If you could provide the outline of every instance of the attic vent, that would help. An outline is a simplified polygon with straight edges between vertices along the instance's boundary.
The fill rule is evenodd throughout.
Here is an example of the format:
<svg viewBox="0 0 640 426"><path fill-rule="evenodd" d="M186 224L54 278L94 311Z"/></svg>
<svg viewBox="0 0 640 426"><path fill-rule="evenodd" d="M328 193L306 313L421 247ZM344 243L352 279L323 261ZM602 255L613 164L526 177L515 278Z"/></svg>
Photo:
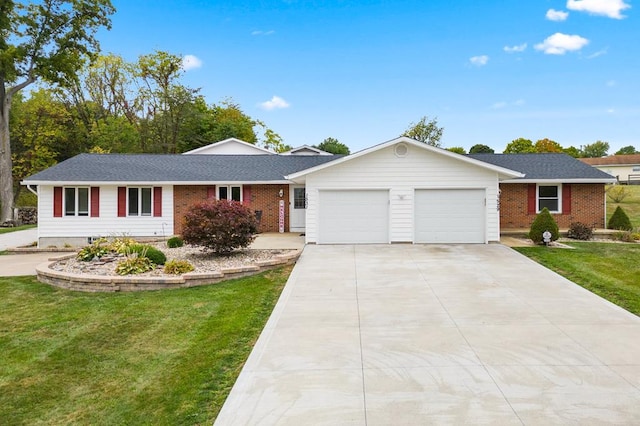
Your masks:
<svg viewBox="0 0 640 426"><path fill-rule="evenodd" d="M394 151L396 156L399 157L404 157L407 155L408 151L408 147L407 145L403 143L400 143L396 145Z"/></svg>

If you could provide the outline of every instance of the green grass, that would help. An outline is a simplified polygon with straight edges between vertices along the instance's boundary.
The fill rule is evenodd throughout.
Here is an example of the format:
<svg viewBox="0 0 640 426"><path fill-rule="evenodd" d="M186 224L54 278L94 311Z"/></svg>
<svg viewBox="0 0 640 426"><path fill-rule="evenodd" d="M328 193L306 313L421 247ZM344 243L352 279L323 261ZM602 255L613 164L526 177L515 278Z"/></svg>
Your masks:
<svg viewBox="0 0 640 426"><path fill-rule="evenodd" d="M32 277L0 278L0 424L112 424L149 425L212 424L279 296L291 269L287 267L254 276L197 288L150 292L103 294L71 292L39 283Z"/></svg>
<svg viewBox="0 0 640 426"><path fill-rule="evenodd" d="M514 248L516 250L589 290L635 314L640 316L640 244L597 243L591 242L572 242L568 244L576 249L548 248L543 246Z"/></svg>
<svg viewBox="0 0 640 426"><path fill-rule="evenodd" d="M36 225L22 225L20 226L14 227L0 228L0 234L4 234L28 229L36 228L38 226Z"/></svg>
<svg viewBox="0 0 640 426"><path fill-rule="evenodd" d="M620 206L626 213L629 217L634 228L640 228L640 185L625 185L624 189L629 195L620 203L615 203L607 196L607 223L617 206Z"/></svg>

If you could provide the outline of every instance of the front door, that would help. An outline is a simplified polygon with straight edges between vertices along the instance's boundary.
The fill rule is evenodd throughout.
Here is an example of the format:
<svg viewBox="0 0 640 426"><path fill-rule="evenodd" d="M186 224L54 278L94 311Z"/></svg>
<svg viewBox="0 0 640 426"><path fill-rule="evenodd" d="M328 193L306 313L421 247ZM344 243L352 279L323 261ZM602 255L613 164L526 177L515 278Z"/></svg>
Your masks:
<svg viewBox="0 0 640 426"><path fill-rule="evenodd" d="M305 187L300 185L290 185L290 232L305 232L306 208L306 194Z"/></svg>

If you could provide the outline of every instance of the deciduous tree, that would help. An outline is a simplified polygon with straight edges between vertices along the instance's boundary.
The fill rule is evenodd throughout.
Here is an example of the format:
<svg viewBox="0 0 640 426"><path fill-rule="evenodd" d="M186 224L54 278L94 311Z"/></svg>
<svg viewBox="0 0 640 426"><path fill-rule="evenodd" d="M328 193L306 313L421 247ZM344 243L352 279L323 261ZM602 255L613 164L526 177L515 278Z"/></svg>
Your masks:
<svg viewBox="0 0 640 426"><path fill-rule="evenodd" d="M429 119L428 116L424 116L416 123L411 123L402 135L433 146L440 147L440 141L442 137L444 129L443 127L439 127L437 123L437 117L433 119Z"/></svg>
<svg viewBox="0 0 640 426"><path fill-rule="evenodd" d="M506 154L523 153L535 153L536 151L532 141L528 139L523 138L519 138L514 140L508 144L503 152Z"/></svg>
<svg viewBox="0 0 640 426"><path fill-rule="evenodd" d="M558 143L554 141L547 138L545 138L537 141L534 146L537 153L559 153L563 152L563 147Z"/></svg>
<svg viewBox="0 0 640 426"><path fill-rule="evenodd" d="M466 150L462 147L448 147L450 148L446 148L446 150L459 154L463 155L467 154Z"/></svg>
<svg viewBox="0 0 640 426"><path fill-rule="evenodd" d="M350 154L350 149L344 144L340 142L336 139L331 137L328 137L315 147L321 150L335 154L347 155Z"/></svg>
<svg viewBox="0 0 640 426"><path fill-rule="evenodd" d="M593 143L585 145L586 146L581 147L581 157L588 158L597 158L606 156L608 151L610 147L608 142L597 141Z"/></svg>
<svg viewBox="0 0 640 426"><path fill-rule="evenodd" d="M638 152L634 146L631 145L620 148L617 152L616 150L615 155L626 155L639 154L640 152Z"/></svg>
<svg viewBox="0 0 640 426"><path fill-rule="evenodd" d="M67 85L76 78L76 74L85 60L94 56L100 50L95 34L99 28L111 26L109 16L115 11L109 0L41 0L37 2L19 2L11 0L3 0L0 4L0 200L1 206L0 221L12 220L13 212L13 187L9 116L14 96L25 88L39 80L56 85Z"/></svg>
<svg viewBox="0 0 640 426"><path fill-rule="evenodd" d="M473 146L472 146L469 151L470 154L487 153L494 153L495 151L490 147L486 145L481 144L477 144Z"/></svg>

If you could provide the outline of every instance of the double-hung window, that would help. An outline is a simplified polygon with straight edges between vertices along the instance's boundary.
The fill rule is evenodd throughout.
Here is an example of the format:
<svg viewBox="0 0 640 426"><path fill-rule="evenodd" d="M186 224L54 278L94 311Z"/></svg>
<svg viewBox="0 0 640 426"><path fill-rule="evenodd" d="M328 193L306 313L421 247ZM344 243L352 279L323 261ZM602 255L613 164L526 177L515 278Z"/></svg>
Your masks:
<svg viewBox="0 0 640 426"><path fill-rule="evenodd" d="M152 212L152 187L128 187L128 216L151 216Z"/></svg>
<svg viewBox="0 0 640 426"><path fill-rule="evenodd" d="M537 209L539 213L545 207L552 213L561 213L561 201L562 197L561 190L562 185L539 185L537 193L538 197L537 202Z"/></svg>
<svg viewBox="0 0 640 426"><path fill-rule="evenodd" d="M88 187L64 187L64 216L89 216L90 196L90 192Z"/></svg>
<svg viewBox="0 0 640 426"><path fill-rule="evenodd" d="M242 187L237 185L229 185L227 186L223 185L217 187L218 200L231 200L241 202L242 200Z"/></svg>

